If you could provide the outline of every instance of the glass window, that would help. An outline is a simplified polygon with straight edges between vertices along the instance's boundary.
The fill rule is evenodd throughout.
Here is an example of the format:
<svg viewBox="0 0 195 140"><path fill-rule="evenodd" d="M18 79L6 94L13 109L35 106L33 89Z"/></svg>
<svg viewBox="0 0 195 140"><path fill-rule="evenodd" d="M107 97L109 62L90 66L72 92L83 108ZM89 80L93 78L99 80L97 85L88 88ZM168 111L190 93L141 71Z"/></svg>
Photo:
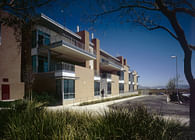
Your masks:
<svg viewBox="0 0 195 140"><path fill-rule="evenodd" d="M36 72L36 56L32 56L32 66L33 72Z"/></svg>
<svg viewBox="0 0 195 140"><path fill-rule="evenodd" d="M119 83L119 93L124 93L124 84L123 83Z"/></svg>
<svg viewBox="0 0 195 140"><path fill-rule="evenodd" d="M111 94L111 82L108 82L107 85L107 94Z"/></svg>
<svg viewBox="0 0 195 140"><path fill-rule="evenodd" d="M38 59L38 72L48 72L48 59L45 57L39 56Z"/></svg>
<svg viewBox="0 0 195 140"><path fill-rule="evenodd" d="M119 79L120 80L124 80L124 73L125 72L121 71L116 72L118 73Z"/></svg>
<svg viewBox="0 0 195 140"><path fill-rule="evenodd" d="M100 82L94 81L94 95L96 96L100 95Z"/></svg>
<svg viewBox="0 0 195 140"><path fill-rule="evenodd" d="M38 44L39 46L48 45L50 44L50 35L48 35L48 34L41 31L38 31Z"/></svg>
<svg viewBox="0 0 195 140"><path fill-rule="evenodd" d="M64 82L64 99L70 99L75 98L75 80L65 79Z"/></svg>

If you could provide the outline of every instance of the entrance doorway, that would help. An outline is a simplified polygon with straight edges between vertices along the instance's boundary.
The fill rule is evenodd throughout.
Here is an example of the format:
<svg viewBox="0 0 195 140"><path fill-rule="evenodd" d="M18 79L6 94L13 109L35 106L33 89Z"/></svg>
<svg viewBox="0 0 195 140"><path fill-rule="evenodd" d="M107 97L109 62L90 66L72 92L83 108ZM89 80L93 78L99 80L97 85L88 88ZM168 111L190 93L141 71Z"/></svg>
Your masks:
<svg viewBox="0 0 195 140"><path fill-rule="evenodd" d="M10 99L10 86L8 85L2 85L1 90L2 88L2 100L6 100Z"/></svg>

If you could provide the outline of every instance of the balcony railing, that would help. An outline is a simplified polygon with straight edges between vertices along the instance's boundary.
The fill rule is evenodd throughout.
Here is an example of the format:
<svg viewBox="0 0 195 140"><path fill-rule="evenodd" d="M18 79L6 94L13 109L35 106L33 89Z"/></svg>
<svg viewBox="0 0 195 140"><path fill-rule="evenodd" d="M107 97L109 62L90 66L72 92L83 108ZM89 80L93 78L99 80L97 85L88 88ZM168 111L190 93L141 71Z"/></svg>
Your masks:
<svg viewBox="0 0 195 140"><path fill-rule="evenodd" d="M118 69L122 69L120 68L122 67L120 63L115 61L102 56L101 57L101 63L108 65L111 65L118 68Z"/></svg>
<svg viewBox="0 0 195 140"><path fill-rule="evenodd" d="M107 73L102 73L100 74L102 78L111 79L111 74Z"/></svg>
<svg viewBox="0 0 195 140"><path fill-rule="evenodd" d="M75 46L85 51L94 55L96 55L96 51L94 49L92 50L88 47L85 46L85 44L67 35L63 34L63 38L61 38L62 40ZM60 37L57 37L56 41L60 41L57 39Z"/></svg>
<svg viewBox="0 0 195 140"><path fill-rule="evenodd" d="M124 76L119 76L119 80L124 80Z"/></svg>
<svg viewBox="0 0 195 140"><path fill-rule="evenodd" d="M75 66L73 64L69 64L64 62L60 62L56 64L52 64L50 67L50 71L57 71L64 70L72 72L75 72Z"/></svg>

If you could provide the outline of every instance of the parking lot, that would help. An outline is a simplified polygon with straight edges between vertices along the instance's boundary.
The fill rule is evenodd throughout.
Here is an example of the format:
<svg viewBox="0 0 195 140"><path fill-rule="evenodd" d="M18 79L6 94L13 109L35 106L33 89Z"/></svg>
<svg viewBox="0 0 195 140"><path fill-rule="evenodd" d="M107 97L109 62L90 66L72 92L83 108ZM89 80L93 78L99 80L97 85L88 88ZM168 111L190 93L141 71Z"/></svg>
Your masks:
<svg viewBox="0 0 195 140"><path fill-rule="evenodd" d="M146 96L138 98L131 100L123 101L125 102L116 103L110 106L112 109L112 107L123 108L128 108L129 106L142 105L146 107L149 112L161 115L166 118L178 120L182 122L183 123L189 123L189 105L183 104L173 103L171 102L167 103L166 95L152 95L150 96Z"/></svg>

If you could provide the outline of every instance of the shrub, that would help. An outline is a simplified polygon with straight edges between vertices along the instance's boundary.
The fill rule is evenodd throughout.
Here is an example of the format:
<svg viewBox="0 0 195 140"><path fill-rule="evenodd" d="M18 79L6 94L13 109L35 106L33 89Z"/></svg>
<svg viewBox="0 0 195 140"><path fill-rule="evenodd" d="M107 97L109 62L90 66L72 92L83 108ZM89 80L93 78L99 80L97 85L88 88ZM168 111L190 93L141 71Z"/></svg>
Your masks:
<svg viewBox="0 0 195 140"><path fill-rule="evenodd" d="M0 115L4 113L9 116L7 117L0 116L1 121L0 122L4 126L0 128L1 139L10 139L25 140L29 139L54 140L64 139L77 140L106 139L111 139L116 140L121 139L144 140L166 140L185 139L186 137L187 127L178 123L178 122L164 120L161 118L152 114L149 114L145 108L139 106L137 107L132 107L128 110L120 109L116 109L108 111L105 111L104 115L93 115L89 113L80 113L64 110L66 111L46 111L44 108L44 104L35 102L28 102L24 101L19 103L9 110L0 110Z"/></svg>
<svg viewBox="0 0 195 140"><path fill-rule="evenodd" d="M41 93L33 92L33 100L37 101L38 102L46 102L48 106L49 104L49 106L52 105L59 105L61 101L60 97L56 94L54 93L55 94L51 93L43 92Z"/></svg>

